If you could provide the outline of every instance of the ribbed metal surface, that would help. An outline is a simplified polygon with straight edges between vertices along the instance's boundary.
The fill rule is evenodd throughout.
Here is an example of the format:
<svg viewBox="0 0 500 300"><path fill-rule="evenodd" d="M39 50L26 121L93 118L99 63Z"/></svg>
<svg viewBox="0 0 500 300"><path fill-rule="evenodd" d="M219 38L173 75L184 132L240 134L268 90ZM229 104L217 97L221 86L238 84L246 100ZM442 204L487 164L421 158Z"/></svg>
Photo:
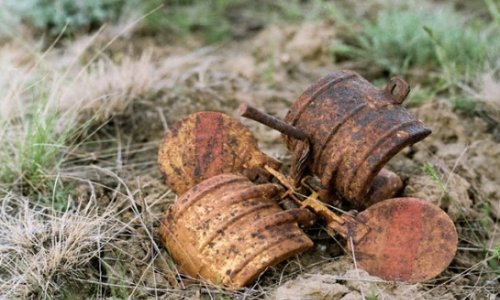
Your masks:
<svg viewBox="0 0 500 300"><path fill-rule="evenodd" d="M337 194L358 206L365 206L372 183L385 164L403 148L421 140L432 132L400 105L410 89L401 79L391 79L385 90L379 90L355 72L349 71L341 71L325 76L306 90L292 106L285 119L287 123L294 126L309 136L313 158L309 161L308 170L319 177L323 186L322 196L324 201L329 201L328 197ZM298 157L298 141L287 136L283 136L288 146Z"/></svg>
<svg viewBox="0 0 500 300"><path fill-rule="evenodd" d="M161 224L160 233L167 248L184 273L194 277L199 277L215 284L223 284L232 288L241 288L253 280L268 267L278 263L293 255L309 249L314 244L299 227L297 221L300 210L284 211L278 206L274 198L281 189L279 185L271 184L255 185L243 175L223 174L208 179L195 186L171 206Z"/></svg>

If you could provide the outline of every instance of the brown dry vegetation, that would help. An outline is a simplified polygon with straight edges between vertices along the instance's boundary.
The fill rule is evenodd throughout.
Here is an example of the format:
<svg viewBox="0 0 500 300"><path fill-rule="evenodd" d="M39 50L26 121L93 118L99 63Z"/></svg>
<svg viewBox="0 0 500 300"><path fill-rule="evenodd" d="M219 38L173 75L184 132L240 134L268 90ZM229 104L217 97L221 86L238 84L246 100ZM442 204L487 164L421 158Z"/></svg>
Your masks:
<svg viewBox="0 0 500 300"><path fill-rule="evenodd" d="M500 292L500 117L499 42L493 39L500 30L500 4L492 0L474 4L467 1L429 1L411 8L403 1L375 0L356 5L318 1L297 1L275 4L260 1L258 6L246 1L227 1L219 16L224 23L209 18L207 23L175 26L175 5L168 3L151 14L172 20L164 31L154 27L151 19L136 11L104 26L62 35L40 35L41 29L22 22L1 33L0 41L0 198L0 299L52 298L227 299L494 299ZM433 129L433 134L422 142L405 150L389 163L390 168L400 174L405 183L404 195L421 197L437 204L453 218L459 233L459 250L449 268L432 281L412 285L383 281L357 269L343 247L344 241L331 238L319 227L309 231L316 244L313 250L269 269L251 286L239 291L229 291L181 276L156 234L163 214L176 197L164 183L156 165L158 144L169 126L187 114L202 110L222 111L234 116L237 105L245 101L282 118L290 105L305 88L327 72L352 68L381 87L393 72L401 75L414 87L406 106ZM422 37L412 44L404 34L387 34L395 39L388 42L386 35L366 27L383 28L381 16L400 6L401 21L421 9L441 12L442 6L450 23L463 25L449 41L438 34L444 23L429 23L427 30L415 25ZM255 123L242 120L258 138L265 152L289 165L290 157L278 133ZM388 53L389 49L401 47L401 39L409 44L408 49ZM471 52L456 59L455 47ZM203 5L195 1L186 6L195 9ZM452 42L468 35L469 28L476 28L457 45ZM485 36L476 40L477 31Z"/></svg>

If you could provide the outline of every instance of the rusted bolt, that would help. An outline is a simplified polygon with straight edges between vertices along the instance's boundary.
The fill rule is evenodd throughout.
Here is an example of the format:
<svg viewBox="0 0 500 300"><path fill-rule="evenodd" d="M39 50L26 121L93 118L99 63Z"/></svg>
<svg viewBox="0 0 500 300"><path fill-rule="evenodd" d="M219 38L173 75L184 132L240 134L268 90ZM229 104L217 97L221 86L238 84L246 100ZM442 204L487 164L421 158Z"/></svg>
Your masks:
<svg viewBox="0 0 500 300"><path fill-rule="evenodd" d="M165 245L171 255L179 265L183 273L206 280L213 284L222 284L231 288L240 288L248 284L267 268L312 247L313 243L299 227L297 223L309 223L314 216L306 209L296 209L285 211L278 206L276 199L282 188L275 184L267 184L255 185L244 176L231 174L222 174L203 181L192 188L176 201L169 209L164 218L160 227L160 234Z"/></svg>
<svg viewBox="0 0 500 300"><path fill-rule="evenodd" d="M158 163L161 171L165 177L166 183L176 194L181 195L194 185L213 176L225 173L237 173L246 175L251 180L269 176L263 168L266 164L279 169L280 162L266 155L258 149L257 141L249 130L238 121L227 115L217 112L199 112L190 115L178 122L172 125L170 129L166 134L160 146L158 157Z"/></svg>
<svg viewBox="0 0 500 300"><path fill-rule="evenodd" d="M307 140L307 135L300 130L290 125L279 119L261 111L253 107L247 103L242 103L238 109L238 114L242 116L256 121L274 129L286 135L294 138L300 140Z"/></svg>
<svg viewBox="0 0 500 300"><path fill-rule="evenodd" d="M268 126L286 135L294 138L298 140L294 153L294 159L292 160L291 171L295 186L299 185L302 178L306 173L307 166L311 157L311 147L310 142L306 134L300 130L290 125L279 119L261 111L253 107L247 103L242 103L238 109L239 115L251 119Z"/></svg>

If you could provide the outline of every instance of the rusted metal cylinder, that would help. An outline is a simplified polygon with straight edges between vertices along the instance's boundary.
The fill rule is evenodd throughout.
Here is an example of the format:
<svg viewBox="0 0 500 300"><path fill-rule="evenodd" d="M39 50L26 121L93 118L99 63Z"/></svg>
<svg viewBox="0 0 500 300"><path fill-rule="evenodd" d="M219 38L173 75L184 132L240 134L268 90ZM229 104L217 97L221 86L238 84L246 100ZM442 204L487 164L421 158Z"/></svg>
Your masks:
<svg viewBox="0 0 500 300"><path fill-rule="evenodd" d="M320 193L322 200L327 202L339 196L358 206L366 206L366 200L374 179L385 164L403 148L421 140L430 134L431 130L425 127L423 123L408 112L401 105L410 90L408 84L399 78L392 78L383 90L378 89L358 74L351 71L339 71L325 76L306 90L291 107L284 121L308 135L312 148L312 158L308 163L308 170L320 178L323 189ZM299 140L283 135L288 148L294 152L294 157L300 157L300 145Z"/></svg>
<svg viewBox="0 0 500 300"><path fill-rule="evenodd" d="M282 210L274 199L282 189L279 185L269 184L254 185L247 177L231 174L222 174L203 181L190 189L171 206L165 216L160 227L160 234L165 245L174 259L180 266L181 272L196 278L201 278L213 284L222 284L232 288L240 288L251 282L265 269L312 247L313 243L297 223L306 222L315 216L305 209Z"/></svg>

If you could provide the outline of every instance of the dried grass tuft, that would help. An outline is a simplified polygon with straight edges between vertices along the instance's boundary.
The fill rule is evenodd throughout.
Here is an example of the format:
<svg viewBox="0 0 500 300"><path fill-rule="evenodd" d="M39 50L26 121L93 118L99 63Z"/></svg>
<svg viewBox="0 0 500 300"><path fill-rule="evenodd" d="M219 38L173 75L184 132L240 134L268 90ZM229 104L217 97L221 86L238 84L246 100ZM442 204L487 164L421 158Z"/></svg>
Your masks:
<svg viewBox="0 0 500 300"><path fill-rule="evenodd" d="M78 207L73 211L57 212L50 208L35 207L28 199L10 194L3 197L0 213L0 293L8 298L51 297L60 294L62 285L67 282L76 281L84 277L84 269L92 258L98 258L103 247L106 243L110 242L119 230L114 224L110 210L98 215L93 202L89 202L85 207Z"/></svg>
<svg viewBox="0 0 500 300"><path fill-rule="evenodd" d="M153 61L151 52L145 52L137 59L126 56L121 63L117 64L106 58L103 58L93 63L86 69L84 69L66 89L63 94L61 105L63 109L70 109L76 105L83 116L93 116L96 121L101 121L106 120L112 116L124 114L134 100L141 100L155 94L159 89L159 84L161 77Z"/></svg>

